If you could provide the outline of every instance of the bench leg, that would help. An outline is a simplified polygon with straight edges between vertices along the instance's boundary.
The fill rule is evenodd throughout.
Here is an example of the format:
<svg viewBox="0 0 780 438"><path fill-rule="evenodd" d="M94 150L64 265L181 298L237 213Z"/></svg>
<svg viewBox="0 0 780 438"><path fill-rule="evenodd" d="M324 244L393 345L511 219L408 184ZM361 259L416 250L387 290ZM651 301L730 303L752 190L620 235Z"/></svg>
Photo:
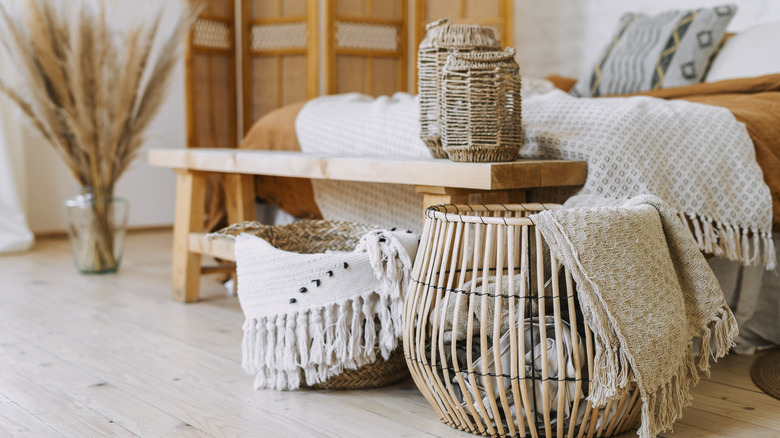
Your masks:
<svg viewBox="0 0 780 438"><path fill-rule="evenodd" d="M197 172L177 171L177 180L175 214L173 238L172 285L173 299L180 302L188 302L197 301L199 297L199 292L201 268L201 255L190 251L190 233L203 231L204 225L205 193L206 181L205 174Z"/></svg>
<svg viewBox="0 0 780 438"><path fill-rule="evenodd" d="M426 210L428 206L440 204L474 204L481 203L485 204L506 203L521 203L526 201L526 190L520 189L483 191L455 188L424 186L415 186L416 191L424 195L423 205Z"/></svg>
<svg viewBox="0 0 780 438"><path fill-rule="evenodd" d="M255 190L254 181L254 175L244 174L229 174L225 176L226 188L226 205L228 224L234 224L238 222L256 220L256 214Z"/></svg>
<svg viewBox="0 0 780 438"><path fill-rule="evenodd" d="M244 221L249 221L256 220L255 176L247 174L227 174L225 178L227 219L229 225ZM233 292L237 294L238 281L235 269L231 274L234 281L234 288Z"/></svg>

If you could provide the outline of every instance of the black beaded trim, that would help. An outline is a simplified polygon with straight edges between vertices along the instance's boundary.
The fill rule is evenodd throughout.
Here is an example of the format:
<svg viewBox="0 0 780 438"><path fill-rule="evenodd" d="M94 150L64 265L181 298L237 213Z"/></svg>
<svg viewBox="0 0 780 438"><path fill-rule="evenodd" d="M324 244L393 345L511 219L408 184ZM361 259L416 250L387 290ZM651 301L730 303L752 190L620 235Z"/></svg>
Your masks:
<svg viewBox="0 0 780 438"><path fill-rule="evenodd" d="M473 292L465 290L455 289L451 289L434 285L414 279L410 279L411 282L430 288L450 293L458 293L466 295L482 296L486 296L494 298L499 297L507 299L567 299L574 298L576 295L562 295L544 296L532 295L530 296L520 295L497 294L493 293Z"/></svg>

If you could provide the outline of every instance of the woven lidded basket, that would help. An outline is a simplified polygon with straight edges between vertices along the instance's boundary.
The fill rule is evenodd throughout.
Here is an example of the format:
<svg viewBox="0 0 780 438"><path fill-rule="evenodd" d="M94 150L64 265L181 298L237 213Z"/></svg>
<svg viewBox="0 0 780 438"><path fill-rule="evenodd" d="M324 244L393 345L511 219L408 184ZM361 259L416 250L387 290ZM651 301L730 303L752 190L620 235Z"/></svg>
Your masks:
<svg viewBox="0 0 780 438"><path fill-rule="evenodd" d="M235 240L239 300L245 315L242 367L255 376L255 388L292 389L308 387L319 389L355 389L387 386L409 376L400 345L402 301L401 291L381 289L396 276L407 275L412 261L406 255L406 262L399 262L407 252L394 243L413 241L415 250L417 236L410 232L390 232L379 227L340 221L312 220L277 226L248 222L235 224L209 236ZM384 275L392 263L395 270L392 275ZM267 306L279 310L272 314L263 310ZM357 251L362 246L367 252ZM378 277L380 270L385 277ZM399 283L396 288L406 287Z"/></svg>
<svg viewBox="0 0 780 438"><path fill-rule="evenodd" d="M478 25L451 24L448 18L429 23L426 27L427 32L418 49L418 90L420 97L420 110L421 138L426 144L435 158L448 158L441 146L440 102L441 77L442 70L448 55L451 50L466 52L490 50L500 50L501 47L490 28Z"/></svg>
<svg viewBox="0 0 780 438"><path fill-rule="evenodd" d="M539 231L526 216L560 206L547 204L513 204L509 205L461 205L435 206L428 209L422 238L412 273L404 314L404 352L414 381L443 422L455 428L486 436L603 437L617 435L633 427L640 417L642 401L635 387L620 399L597 409L587 401L590 379L594 369L594 339L579 309L576 286L571 275L550 253Z"/></svg>
<svg viewBox="0 0 780 438"><path fill-rule="evenodd" d="M448 56L443 72L441 96L442 126L442 145L449 158L454 161L469 162L516 161L522 141L521 82L518 66L514 59L514 49L508 48L504 51L460 53L454 51Z"/></svg>

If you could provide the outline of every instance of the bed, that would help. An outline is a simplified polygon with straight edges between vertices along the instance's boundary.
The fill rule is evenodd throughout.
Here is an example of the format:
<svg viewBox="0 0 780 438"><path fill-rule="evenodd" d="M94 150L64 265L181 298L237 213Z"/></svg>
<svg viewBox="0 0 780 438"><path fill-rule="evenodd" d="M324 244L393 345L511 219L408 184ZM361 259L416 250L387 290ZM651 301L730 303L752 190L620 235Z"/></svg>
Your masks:
<svg viewBox="0 0 780 438"><path fill-rule="evenodd" d="M746 125L755 146L756 159L764 174L764 178L772 193L773 216L773 232L780 232L780 119L780 73L751 78L741 78L635 94L668 99L680 99L724 107L730 110L735 117ZM301 150L295 132L295 119L305 102L300 102L274 110L254 124L241 143L239 148L274 150ZM315 201L310 180L269 177L257 177L257 195L292 215L301 218L321 218L321 212ZM569 90L577 79L551 75L548 79L561 89Z"/></svg>
<svg viewBox="0 0 780 438"><path fill-rule="evenodd" d="M753 27L726 40L710 66L706 82L627 94L648 96L666 100L679 100L721 107L729 110L738 121L744 124L754 147L756 160L771 194L773 240L780 249L780 60L776 50L761 42L780 39L780 22ZM780 277L767 272L760 266L746 266L720 259L712 259L711 264L740 323L741 331L737 352L747 353L763 348L780 344ZM256 181L257 195L269 203L297 218L320 218L327 207L317 203L311 180L258 177ZM256 122L240 144L240 148L279 150L301 150L295 128L296 118L306 102L301 102L277 109ZM550 75L549 80L559 89L569 91L578 79Z"/></svg>

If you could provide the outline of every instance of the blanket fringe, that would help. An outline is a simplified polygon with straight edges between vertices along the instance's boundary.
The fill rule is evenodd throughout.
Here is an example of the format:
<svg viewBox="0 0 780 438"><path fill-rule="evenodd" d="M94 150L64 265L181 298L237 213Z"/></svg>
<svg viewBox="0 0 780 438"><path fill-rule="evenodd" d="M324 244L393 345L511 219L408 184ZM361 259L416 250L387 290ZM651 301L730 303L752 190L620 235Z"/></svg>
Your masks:
<svg viewBox="0 0 780 438"><path fill-rule="evenodd" d="M399 338L394 334L401 326L402 306L396 306L384 299L355 299L341 305L289 315L279 315L271 318L249 319L243 324L244 334L242 345L242 367L247 373L257 374L255 384L257 388L268 387L276 389L297 389L304 380L308 386L323 382L346 369L355 369L374 362L378 351L386 360L399 344ZM380 334L376 334L376 323L380 324Z"/></svg>
<svg viewBox="0 0 780 438"><path fill-rule="evenodd" d="M771 232L742 228L741 229L734 225L720 223L711 219L691 214L677 214L683 224L691 233L696 242L698 248L706 253L725 258L733 261L737 261L747 266L763 264L767 270L774 270L777 264L775 248Z"/></svg>
<svg viewBox="0 0 780 438"><path fill-rule="evenodd" d="M693 354L692 343L688 346L684 360L678 369L667 383L652 393L642 394L643 405L641 412L642 421L638 432L639 438L651 438L667 430L671 431L673 423L682 416L682 410L691 404L692 400L691 388L699 382L701 373L709 377L710 359L716 361L727 354L730 348L734 345L733 340L738 334L737 322L725 302L707 326L702 329L697 339L700 346L699 359L697 364Z"/></svg>
<svg viewBox="0 0 780 438"><path fill-rule="evenodd" d="M403 293L408 281L411 259L399 241L388 233L377 231L364 235L355 251L366 252L381 286L380 291L369 291L344 302L299 312L259 318L247 318L243 326L244 336L242 342L242 367L248 373L255 374L254 388L297 389L304 382L309 386L321 383L347 369L355 369L376 362L378 351L386 360L399 345L402 332Z"/></svg>
<svg viewBox="0 0 780 438"><path fill-rule="evenodd" d="M601 339L597 337L595 340L596 349L594 357L594 375L592 379L591 391L587 399L597 406L603 406L610 400L620 397L628 391L634 378L633 372L628 358L624 351L614 347L610 347ZM616 345L614 342L610 345Z"/></svg>

